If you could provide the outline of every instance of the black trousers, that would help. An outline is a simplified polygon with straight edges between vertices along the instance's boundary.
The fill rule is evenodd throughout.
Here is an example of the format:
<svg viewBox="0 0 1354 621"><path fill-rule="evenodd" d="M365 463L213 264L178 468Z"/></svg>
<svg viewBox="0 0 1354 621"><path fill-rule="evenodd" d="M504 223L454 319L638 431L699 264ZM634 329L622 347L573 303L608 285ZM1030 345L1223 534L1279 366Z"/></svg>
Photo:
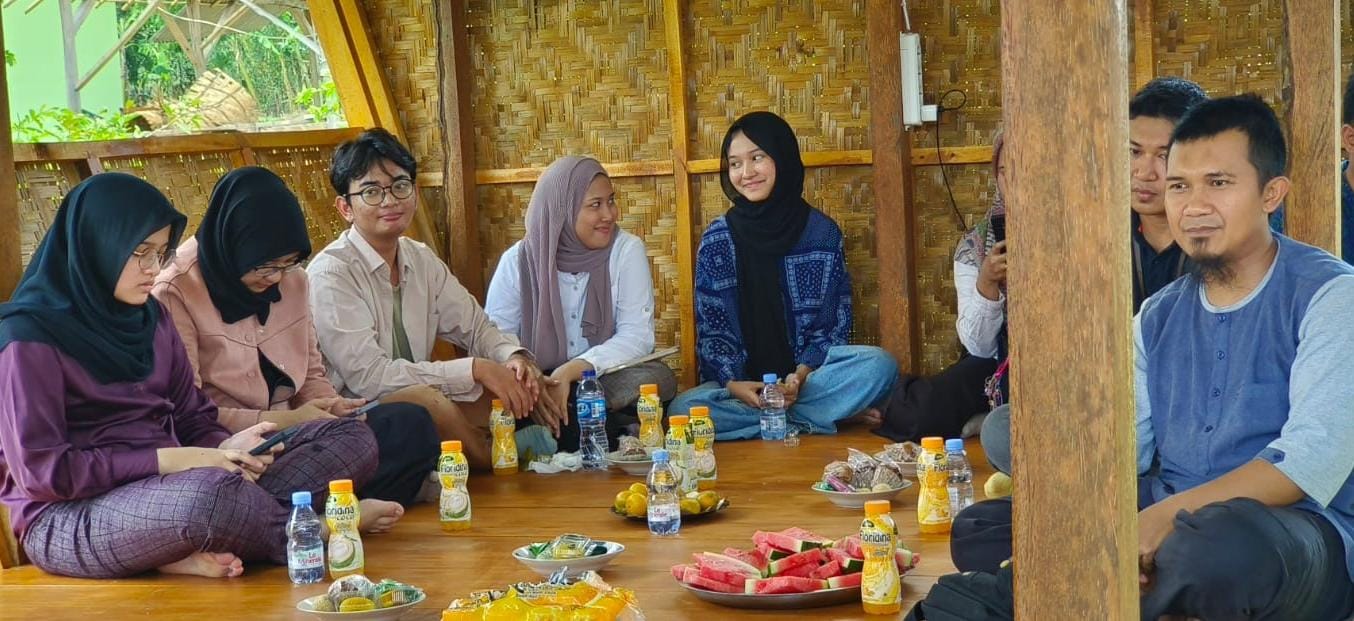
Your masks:
<svg viewBox="0 0 1354 621"><path fill-rule="evenodd" d="M1158 549L1153 587L1141 599L1142 620L1155 621L1163 615L1183 615L1208 621L1258 620L1275 621L1342 621L1354 613L1354 587L1346 568L1344 543L1333 525L1317 514L1298 509L1267 507L1253 500L1238 498L1205 506L1191 514L1183 512L1176 518L1173 531ZM995 572L999 564L1011 556L1011 503L1008 498L976 503L958 514L952 528L952 559L960 571Z"/></svg>
<svg viewBox="0 0 1354 621"><path fill-rule="evenodd" d="M367 413L367 422L378 441L379 459L376 475L359 491L361 497L392 501L408 506L414 503L424 481L435 466L440 453L439 435L430 415L424 407L408 403L390 403L376 406Z"/></svg>

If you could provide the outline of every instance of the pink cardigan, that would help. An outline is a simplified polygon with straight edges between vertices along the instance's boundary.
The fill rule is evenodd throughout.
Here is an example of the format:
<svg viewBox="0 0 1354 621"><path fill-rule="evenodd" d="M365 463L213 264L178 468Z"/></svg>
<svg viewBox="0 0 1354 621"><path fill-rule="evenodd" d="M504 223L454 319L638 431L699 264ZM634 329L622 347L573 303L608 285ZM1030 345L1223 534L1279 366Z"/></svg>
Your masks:
<svg viewBox="0 0 1354 621"><path fill-rule="evenodd" d="M194 380L219 406L219 423L235 433L260 421L260 410L297 408L313 399L338 396L326 375L310 314L307 278L303 269L286 273L280 284L281 299L272 305L267 323L262 326L254 316L226 325L210 298L197 261L197 241L191 238L178 247L175 261L158 275L152 294L169 309L195 371ZM296 394L269 395L266 381L259 368L260 351L296 385Z"/></svg>

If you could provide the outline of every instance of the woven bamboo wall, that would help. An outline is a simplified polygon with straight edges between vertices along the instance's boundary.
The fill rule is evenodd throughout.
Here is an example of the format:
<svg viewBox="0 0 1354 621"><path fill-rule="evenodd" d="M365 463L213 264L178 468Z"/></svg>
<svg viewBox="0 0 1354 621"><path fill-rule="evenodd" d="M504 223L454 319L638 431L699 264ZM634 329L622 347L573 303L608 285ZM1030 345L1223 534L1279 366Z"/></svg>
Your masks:
<svg viewBox="0 0 1354 621"><path fill-rule="evenodd" d="M19 192L20 240L21 261L25 267L51 224L63 198L82 178L72 162L37 162L17 164L16 169L16 178Z"/></svg>

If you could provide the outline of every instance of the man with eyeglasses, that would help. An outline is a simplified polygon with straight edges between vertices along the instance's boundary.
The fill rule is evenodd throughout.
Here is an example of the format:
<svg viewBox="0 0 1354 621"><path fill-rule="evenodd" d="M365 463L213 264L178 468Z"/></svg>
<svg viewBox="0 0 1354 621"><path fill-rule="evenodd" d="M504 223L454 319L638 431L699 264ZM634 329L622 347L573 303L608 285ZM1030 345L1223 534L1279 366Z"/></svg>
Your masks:
<svg viewBox="0 0 1354 621"><path fill-rule="evenodd" d="M352 226L313 258L307 269L310 280L310 300L319 344L333 385L345 394L386 402L405 401L424 406L432 415L443 440L461 440L470 465L485 469L490 463L488 420L490 399L498 398L515 417L548 424L558 414L537 407L542 376L534 361L514 336L501 332L431 248L403 236L418 209L414 200L416 163L409 151L384 129L371 129L335 149L329 175L336 193L335 208ZM458 346L468 356L450 361L431 361L434 344L440 337ZM534 442L519 442L519 449Z"/></svg>

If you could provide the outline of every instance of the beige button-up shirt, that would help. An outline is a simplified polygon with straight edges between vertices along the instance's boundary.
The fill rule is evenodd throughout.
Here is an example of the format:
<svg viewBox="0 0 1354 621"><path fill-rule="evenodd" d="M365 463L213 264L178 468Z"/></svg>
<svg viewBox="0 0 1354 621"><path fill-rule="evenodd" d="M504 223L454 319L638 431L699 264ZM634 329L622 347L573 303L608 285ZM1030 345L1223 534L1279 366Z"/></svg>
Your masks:
<svg viewBox="0 0 1354 621"><path fill-rule="evenodd" d="M310 303L319 345L332 384L344 394L373 399L409 386L426 384L440 387L452 398L463 402L478 399L483 389L473 379L471 357L483 357L502 363L523 348L515 337L500 331L476 301L428 246L407 238L400 238L397 260L401 271L402 319L414 361L393 358L394 293L389 266L361 235L349 228L313 258L307 268L310 284ZM468 353L470 357L447 361L429 361L435 340L443 337Z"/></svg>

